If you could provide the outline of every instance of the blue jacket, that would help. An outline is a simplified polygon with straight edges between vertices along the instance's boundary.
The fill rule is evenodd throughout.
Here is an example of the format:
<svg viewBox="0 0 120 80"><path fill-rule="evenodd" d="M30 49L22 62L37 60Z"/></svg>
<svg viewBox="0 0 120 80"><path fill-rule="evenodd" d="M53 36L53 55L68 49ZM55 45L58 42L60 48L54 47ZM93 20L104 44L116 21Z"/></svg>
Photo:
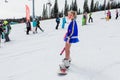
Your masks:
<svg viewBox="0 0 120 80"><path fill-rule="evenodd" d="M37 25L37 23L34 19L33 23L33 27L36 27Z"/></svg>
<svg viewBox="0 0 120 80"><path fill-rule="evenodd" d="M58 23L60 23L60 18L58 16L56 19L57 24Z"/></svg>
<svg viewBox="0 0 120 80"><path fill-rule="evenodd" d="M67 41L69 37L70 39L70 41L68 42L73 43L79 42L78 35L78 28L77 24L75 20L72 20L68 27L68 29L64 40Z"/></svg>
<svg viewBox="0 0 120 80"><path fill-rule="evenodd" d="M66 18L64 18L66 17L62 18L62 22L65 23L66 23Z"/></svg>

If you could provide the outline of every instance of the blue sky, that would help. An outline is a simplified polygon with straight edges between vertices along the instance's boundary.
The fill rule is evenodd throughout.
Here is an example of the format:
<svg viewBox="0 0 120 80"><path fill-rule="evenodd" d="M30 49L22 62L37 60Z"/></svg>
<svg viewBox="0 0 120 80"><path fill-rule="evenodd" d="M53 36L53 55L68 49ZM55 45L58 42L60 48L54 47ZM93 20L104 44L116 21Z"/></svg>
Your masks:
<svg viewBox="0 0 120 80"><path fill-rule="evenodd" d="M0 18L13 18L24 17L25 15L25 4L27 4L30 8L30 13L32 16L32 0L31 1L29 0L8 0L8 3L5 3L4 0L0 0L0 11L1 9L0 14ZM50 0L35 0L35 13L38 17L39 16L42 14L43 4L45 4ZM59 7L60 11L64 6L64 4L65 0L58 0ZM83 9L82 8L84 0L77 0L79 8ZM96 0L94 1L100 1L98 2L103 3L104 0ZM68 0L68 4L70 4L72 0ZM51 3L54 4L54 1L56 0L51 0ZM88 0L89 4L91 1L92 0Z"/></svg>

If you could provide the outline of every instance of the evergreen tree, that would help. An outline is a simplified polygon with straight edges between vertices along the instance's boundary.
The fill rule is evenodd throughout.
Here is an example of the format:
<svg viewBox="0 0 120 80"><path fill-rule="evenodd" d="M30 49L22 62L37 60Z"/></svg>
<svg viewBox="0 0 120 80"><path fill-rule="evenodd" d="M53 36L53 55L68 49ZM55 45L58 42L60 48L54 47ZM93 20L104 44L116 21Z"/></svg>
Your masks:
<svg viewBox="0 0 120 80"><path fill-rule="evenodd" d="M76 0L75 0L73 4L72 10L75 11L77 11L77 4Z"/></svg>
<svg viewBox="0 0 120 80"><path fill-rule="evenodd" d="M73 0L72 1L72 2L70 6L70 10L74 9L73 8L73 3L74 5Z"/></svg>
<svg viewBox="0 0 120 80"><path fill-rule="evenodd" d="M120 8L120 2L118 2L117 7L118 8Z"/></svg>
<svg viewBox="0 0 120 80"><path fill-rule="evenodd" d="M47 9L47 7L44 3L43 8L42 17L44 18L48 18Z"/></svg>
<svg viewBox="0 0 120 80"><path fill-rule="evenodd" d="M59 11L59 17L63 17L63 11L62 9L60 13Z"/></svg>
<svg viewBox="0 0 120 80"><path fill-rule="evenodd" d="M45 18L48 18L48 13L47 4L46 7L45 11L46 13L45 14Z"/></svg>
<svg viewBox="0 0 120 80"><path fill-rule="evenodd" d="M81 11L79 7L78 14L81 14Z"/></svg>
<svg viewBox="0 0 120 80"><path fill-rule="evenodd" d="M45 18L46 14L45 4L44 3L43 8L42 17Z"/></svg>
<svg viewBox="0 0 120 80"><path fill-rule="evenodd" d="M110 2L108 1L106 9L108 9L106 10L110 9Z"/></svg>
<svg viewBox="0 0 120 80"><path fill-rule="evenodd" d="M106 0L104 0L104 2L102 10L106 10Z"/></svg>
<svg viewBox="0 0 120 80"><path fill-rule="evenodd" d="M85 0L84 2L83 9L83 14L85 12L89 13L88 1L89 0Z"/></svg>
<svg viewBox="0 0 120 80"><path fill-rule="evenodd" d="M99 11L99 4L98 0L95 4L94 9L94 11Z"/></svg>
<svg viewBox="0 0 120 80"><path fill-rule="evenodd" d="M117 7L117 2L115 1L114 0L111 4L111 9L116 9Z"/></svg>
<svg viewBox="0 0 120 80"><path fill-rule="evenodd" d="M92 0L91 3L90 8L90 12L94 12L94 0Z"/></svg>
<svg viewBox="0 0 120 80"><path fill-rule="evenodd" d="M57 0L55 0L54 9L54 15L56 18L59 14L59 12Z"/></svg>
<svg viewBox="0 0 120 80"><path fill-rule="evenodd" d="M51 11L51 18L52 18L56 17L54 15L54 8L52 8Z"/></svg>
<svg viewBox="0 0 120 80"><path fill-rule="evenodd" d="M78 9L77 2L76 0L73 2L73 0L72 1L72 2L70 6L70 10L77 11L78 13Z"/></svg>
<svg viewBox="0 0 120 80"><path fill-rule="evenodd" d="M67 0L65 0L65 5L64 10L64 14L66 17L69 10L69 5L67 4Z"/></svg>

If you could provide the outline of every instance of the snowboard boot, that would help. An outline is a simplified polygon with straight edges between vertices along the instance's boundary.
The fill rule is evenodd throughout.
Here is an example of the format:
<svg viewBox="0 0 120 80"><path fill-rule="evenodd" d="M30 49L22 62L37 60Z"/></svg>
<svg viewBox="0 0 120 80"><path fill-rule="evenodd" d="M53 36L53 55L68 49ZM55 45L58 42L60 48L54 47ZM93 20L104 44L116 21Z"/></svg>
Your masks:
<svg viewBox="0 0 120 80"><path fill-rule="evenodd" d="M64 58L63 61L63 63L66 69L67 68L68 69L70 67L71 59L68 59Z"/></svg>

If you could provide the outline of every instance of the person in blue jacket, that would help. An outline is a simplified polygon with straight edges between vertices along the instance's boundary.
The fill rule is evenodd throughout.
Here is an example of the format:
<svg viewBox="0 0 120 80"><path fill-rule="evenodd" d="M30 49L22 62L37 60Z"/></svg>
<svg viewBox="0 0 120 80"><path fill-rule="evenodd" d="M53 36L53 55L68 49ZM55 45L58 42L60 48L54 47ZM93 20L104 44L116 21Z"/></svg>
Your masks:
<svg viewBox="0 0 120 80"><path fill-rule="evenodd" d="M64 15L63 17L62 20L62 28L63 30L66 22L66 19Z"/></svg>
<svg viewBox="0 0 120 80"><path fill-rule="evenodd" d="M33 34L37 33L35 30L37 26L37 22L35 18L33 21Z"/></svg>
<svg viewBox="0 0 120 80"><path fill-rule="evenodd" d="M68 19L72 20L71 21L68 27L67 32L64 38L65 44L65 58L63 60L63 65L60 65L61 68L69 68L71 60L70 57L70 52L71 44L79 42L78 35L78 28L77 23L75 19L77 14L75 11L69 11L68 14Z"/></svg>

